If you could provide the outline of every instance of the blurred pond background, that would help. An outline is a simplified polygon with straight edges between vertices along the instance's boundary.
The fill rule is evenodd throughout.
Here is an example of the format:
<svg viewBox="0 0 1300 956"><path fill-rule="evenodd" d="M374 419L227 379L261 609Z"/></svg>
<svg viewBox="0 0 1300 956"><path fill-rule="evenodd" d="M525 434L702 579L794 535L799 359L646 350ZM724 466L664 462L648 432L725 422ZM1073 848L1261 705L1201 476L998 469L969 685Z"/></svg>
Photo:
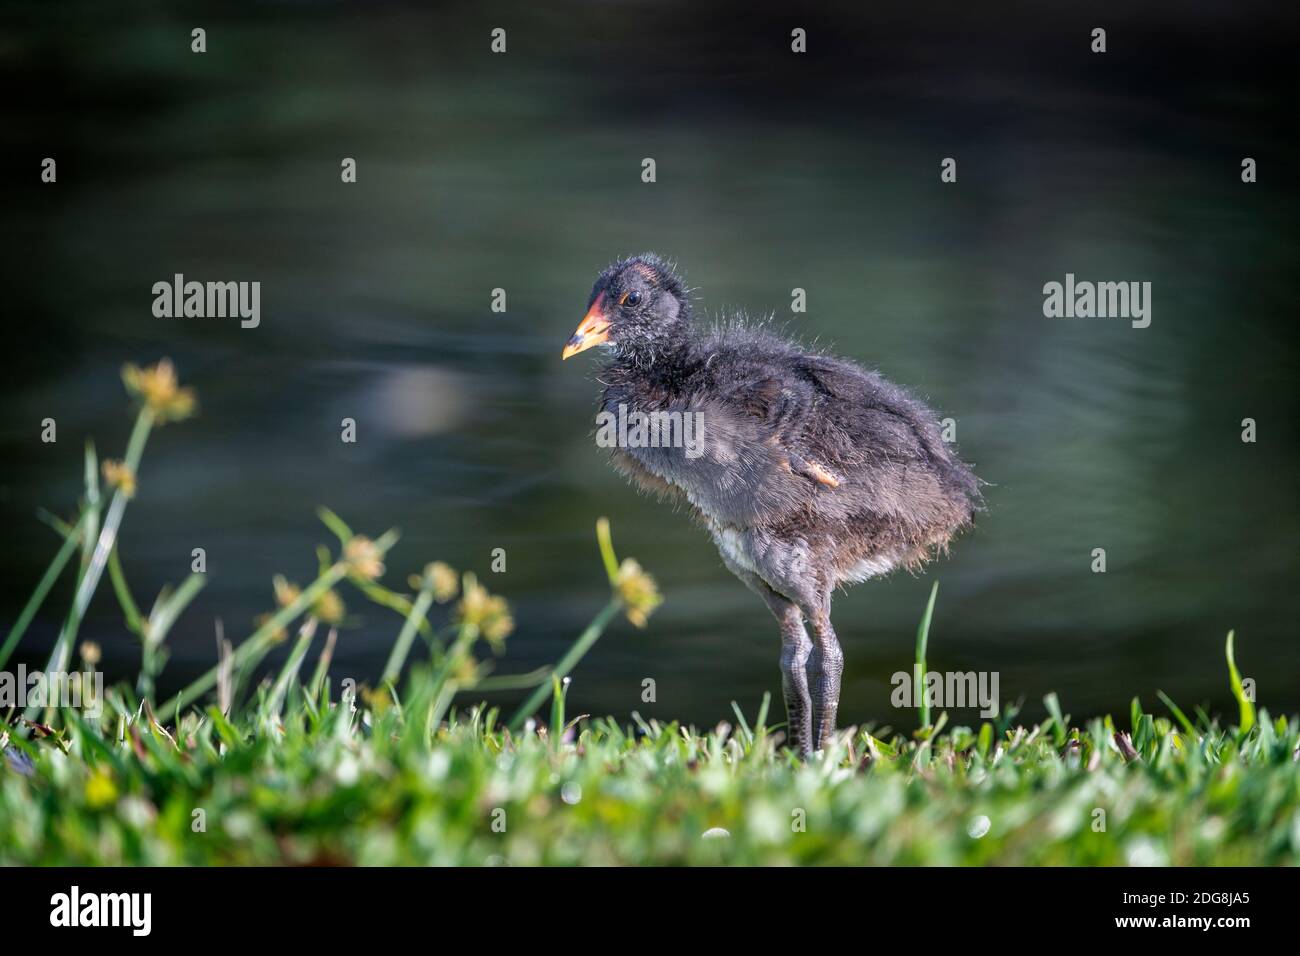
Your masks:
<svg viewBox="0 0 1300 956"><path fill-rule="evenodd" d="M119 543L126 573L141 603L188 573L192 547L207 549L209 583L174 630L164 692L215 662L214 620L238 641L272 604L271 575L311 579L322 503L368 534L401 528L385 581L394 587L435 557L476 572L512 602L519 625L498 672L522 672L555 660L606 598L592 525L607 514L617 548L656 574L667 601L643 632L621 622L578 668L570 712L664 717L711 724L779 689L777 630L761 603L724 570L706 534L614 476L592 438L597 356L559 362L597 271L618 256L653 249L679 261L705 315L773 314L793 332L879 369L956 420L958 445L990 486L978 528L917 578L902 573L839 596L836 620L847 658L841 722L915 723L889 706L890 675L910 667L914 631L932 580L942 583L929 646L934 669L999 671L1002 695L1036 713L1049 690L1078 718L1167 692L1182 705L1229 706L1223 636L1236 627L1239 663L1274 711L1300 706L1297 588L1296 190L1289 68L1296 44L1295 13L1278 5L1186 3L1057 10L1016 2L995 13L960 5L849 5L784 15L749 5L567 1L543 4L266 3L9 4L0 57L6 100L3 222L8 351L0 432L0 623L6 633L58 544L37 509L70 515L80 494L82 443L92 436L102 457L121 457L132 418L119 367L168 355L200 396L201 415L153 435ZM1070 271L1081 279L1151 281L1153 322L1044 319L1041 287ZM178 272L193 280L261 281L262 325L245 331L234 319L155 319L151 285ZM354 624L341 633L333 674L374 682L400 622L345 590ZM135 675L139 656L105 580L80 637L100 643L109 679ZM72 592L66 576L24 640L19 659L42 664ZM58 158L58 185L38 182L43 156ZM958 159L958 184L940 184L940 159ZM1089 52L1092 27L1107 27L1109 53ZM1259 183L1240 182L1242 156L1258 159ZM808 54L790 53L792 27L808 29ZM339 442L341 418L357 419L357 444ZM341 158L357 159L358 183L340 183ZM45 416L58 420L57 445L38 440ZM207 29L207 53L190 53L191 28ZM488 52L495 26L507 29L507 54ZM808 313L790 313L793 288L807 289ZM640 182L642 158L657 160L657 183ZM1244 417L1258 420L1258 442L1241 442ZM488 570L496 547L507 549L507 573ZM1096 547L1107 549L1107 574L1090 572ZM508 312L489 310L495 287L507 290ZM644 678L657 680L657 703L640 701Z"/></svg>

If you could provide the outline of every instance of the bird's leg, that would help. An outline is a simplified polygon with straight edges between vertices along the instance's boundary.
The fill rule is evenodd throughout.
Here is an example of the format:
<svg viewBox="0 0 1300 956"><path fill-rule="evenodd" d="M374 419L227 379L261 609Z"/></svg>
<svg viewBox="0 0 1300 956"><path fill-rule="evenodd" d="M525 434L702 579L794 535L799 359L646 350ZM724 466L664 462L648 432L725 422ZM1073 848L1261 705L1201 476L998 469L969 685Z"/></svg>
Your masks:
<svg viewBox="0 0 1300 956"><path fill-rule="evenodd" d="M782 687L787 717L787 744L805 758L811 753L813 741L812 724L812 708L806 666L813 646L804 628L804 615L800 605L776 591L755 573L734 561L725 550L720 550L724 564L743 582L762 598L780 625L782 645L780 661L782 676Z"/></svg>
<svg viewBox="0 0 1300 956"><path fill-rule="evenodd" d="M780 661L782 673L782 686L787 716L787 734L789 745L805 758L811 753L814 745L812 716L813 711L806 665L814 648L804 628L802 611L790 602L777 616L781 626L782 646Z"/></svg>
<svg viewBox="0 0 1300 956"><path fill-rule="evenodd" d="M843 667L843 653L830 621L828 608L810 615L814 632L814 636L808 662L808 673L812 711L813 750L820 750L827 746L834 736Z"/></svg>

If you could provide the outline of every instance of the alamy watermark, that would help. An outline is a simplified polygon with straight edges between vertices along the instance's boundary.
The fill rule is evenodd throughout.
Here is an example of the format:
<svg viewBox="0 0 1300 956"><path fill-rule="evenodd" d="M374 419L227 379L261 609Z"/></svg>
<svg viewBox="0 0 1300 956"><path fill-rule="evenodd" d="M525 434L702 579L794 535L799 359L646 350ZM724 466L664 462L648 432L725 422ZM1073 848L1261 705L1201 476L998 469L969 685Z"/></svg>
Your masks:
<svg viewBox="0 0 1300 956"><path fill-rule="evenodd" d="M0 711L16 708L21 711L29 707L70 708L83 711L88 718L97 718L102 715L104 696L103 672L88 670L83 672L47 671L37 669L29 672L21 663L15 671L0 671Z"/></svg>
<svg viewBox="0 0 1300 956"><path fill-rule="evenodd" d="M148 892L82 892L78 885L72 885L68 893L55 893L50 899L51 909L49 920L51 926L58 928L90 927L95 928L111 927L129 928L136 937L149 936L151 931L152 894Z"/></svg>
<svg viewBox="0 0 1300 956"><path fill-rule="evenodd" d="M1151 323L1151 282L1076 281L1074 273L1066 273L1065 282L1050 281L1043 285L1043 315L1049 318L1129 318L1133 328L1147 328Z"/></svg>
<svg viewBox="0 0 1300 956"><path fill-rule="evenodd" d="M932 708L958 709L978 706L981 717L988 719L997 716L999 709L1000 672L942 672L932 671L922 674L917 664L912 672L896 671L891 678L894 689L891 695L891 704L898 708L919 708L923 703Z"/></svg>
<svg viewBox="0 0 1300 956"><path fill-rule="evenodd" d="M241 328L256 328L260 323L260 281L211 281L207 282L187 281L182 274L177 273L171 282L161 281L154 283L152 290L154 296L153 315L160 318L174 318L189 317L212 318L239 317Z"/></svg>
<svg viewBox="0 0 1300 956"><path fill-rule="evenodd" d="M644 412L629 408L621 402L615 411L603 410L597 416L596 444L603 448L683 448L687 459L697 459L704 454L703 413L698 411L662 411Z"/></svg>

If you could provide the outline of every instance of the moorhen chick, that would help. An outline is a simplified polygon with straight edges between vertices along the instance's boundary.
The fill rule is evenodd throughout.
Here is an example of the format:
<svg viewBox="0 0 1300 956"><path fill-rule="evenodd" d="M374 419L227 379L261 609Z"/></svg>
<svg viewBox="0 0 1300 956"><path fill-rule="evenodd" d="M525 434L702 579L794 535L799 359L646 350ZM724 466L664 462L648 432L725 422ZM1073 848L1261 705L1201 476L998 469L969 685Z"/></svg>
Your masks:
<svg viewBox="0 0 1300 956"><path fill-rule="evenodd" d="M617 447L613 453L615 465L644 489L683 501L709 531L727 568L763 598L780 625L782 682L790 743L802 756L824 747L834 732L844 658L830 619L832 590L901 568L916 568L970 523L981 502L978 479L941 438L935 414L903 389L849 361L804 348L739 317L717 328L695 328L688 293L671 266L653 253L620 260L600 274L591 291L586 315L562 352L565 359L599 344L612 354L601 375L603 412L697 413L703 440L693 453L664 441L657 447Z"/></svg>

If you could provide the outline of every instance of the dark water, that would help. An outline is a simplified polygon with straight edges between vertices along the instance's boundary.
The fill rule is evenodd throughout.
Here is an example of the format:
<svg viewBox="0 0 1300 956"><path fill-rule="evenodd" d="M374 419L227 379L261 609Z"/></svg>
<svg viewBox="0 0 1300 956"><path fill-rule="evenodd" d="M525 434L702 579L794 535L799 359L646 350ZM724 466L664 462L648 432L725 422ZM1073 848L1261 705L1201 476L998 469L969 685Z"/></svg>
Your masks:
<svg viewBox="0 0 1300 956"><path fill-rule="evenodd" d="M164 691L212 664L214 618L238 637L272 602L270 576L311 577L323 503L369 534L401 527L387 580L395 585L434 557L478 571L513 602L519 625L501 670L522 671L555 660L605 598L592 524L607 514L619 549L655 573L668 600L643 633L621 624L582 663L572 693L576 712L645 713L710 723L778 688L776 629L761 604L725 571L704 534L613 476L591 439L597 358L558 361L597 270L618 255L654 248L679 260L706 313L768 314L913 388L956 422L961 451L990 485L980 526L919 577L900 574L840 596L835 615L847 657L842 719L911 723L889 707L889 675L909 667L913 633L932 580L942 582L929 654L934 668L999 671L1003 697L1037 702L1053 689L1076 716L1168 692L1184 706L1227 703L1223 635L1237 628L1239 661L1274 711L1300 706L1296 617L1297 501L1294 155L1278 72L1292 54L1295 24L1260 5L1220 14L1186 8L1109 14L1111 53L1087 53L1091 15L1045 15L1033 4L992 19L965 12L840 11L809 18L810 55L788 54L789 17L672 5L573 3L540 10L272 5L179 17L159 3L108 19L93 6L26 9L0 51L0 68L15 96L0 141L12 166L3 215L10 326L2 428L0 622L11 622L57 545L35 511L75 509L83 439L118 457L131 424L117 369L168 354L200 395L202 416L154 433L120 542L126 571L141 602L187 573L191 548L207 548L210 582L175 629ZM179 272L192 279L261 281L262 326L242 331L232 319L154 319L150 286ZM1041 286L1070 272L1082 279L1151 281L1153 322L1043 318ZM342 634L335 673L374 679L400 622L346 594L357 623ZM109 677L135 672L136 652L105 585L82 632L103 645ZM22 646L29 664L43 659L70 593L65 580ZM59 157L58 186L36 181L43 155ZM209 53L189 53L189 29L206 23ZM489 55L488 32L506 25L509 53ZM959 159L958 184L938 182L942 157ZM359 160L359 183L338 182L343 156ZM1261 182L1243 185L1239 162L1257 157ZM58 419L58 444L38 442L43 417ZM358 420L358 444L339 442L341 418ZM808 314L790 314L792 288L808 290ZM487 571L495 547L507 549L507 573ZM639 181L644 156L657 159L657 183ZM643 678L657 679L658 703L640 702ZM1258 420L1258 442L1240 441L1244 417ZM507 289L507 313L489 311L495 287ZM1096 547L1107 549L1107 574L1089 570Z"/></svg>

